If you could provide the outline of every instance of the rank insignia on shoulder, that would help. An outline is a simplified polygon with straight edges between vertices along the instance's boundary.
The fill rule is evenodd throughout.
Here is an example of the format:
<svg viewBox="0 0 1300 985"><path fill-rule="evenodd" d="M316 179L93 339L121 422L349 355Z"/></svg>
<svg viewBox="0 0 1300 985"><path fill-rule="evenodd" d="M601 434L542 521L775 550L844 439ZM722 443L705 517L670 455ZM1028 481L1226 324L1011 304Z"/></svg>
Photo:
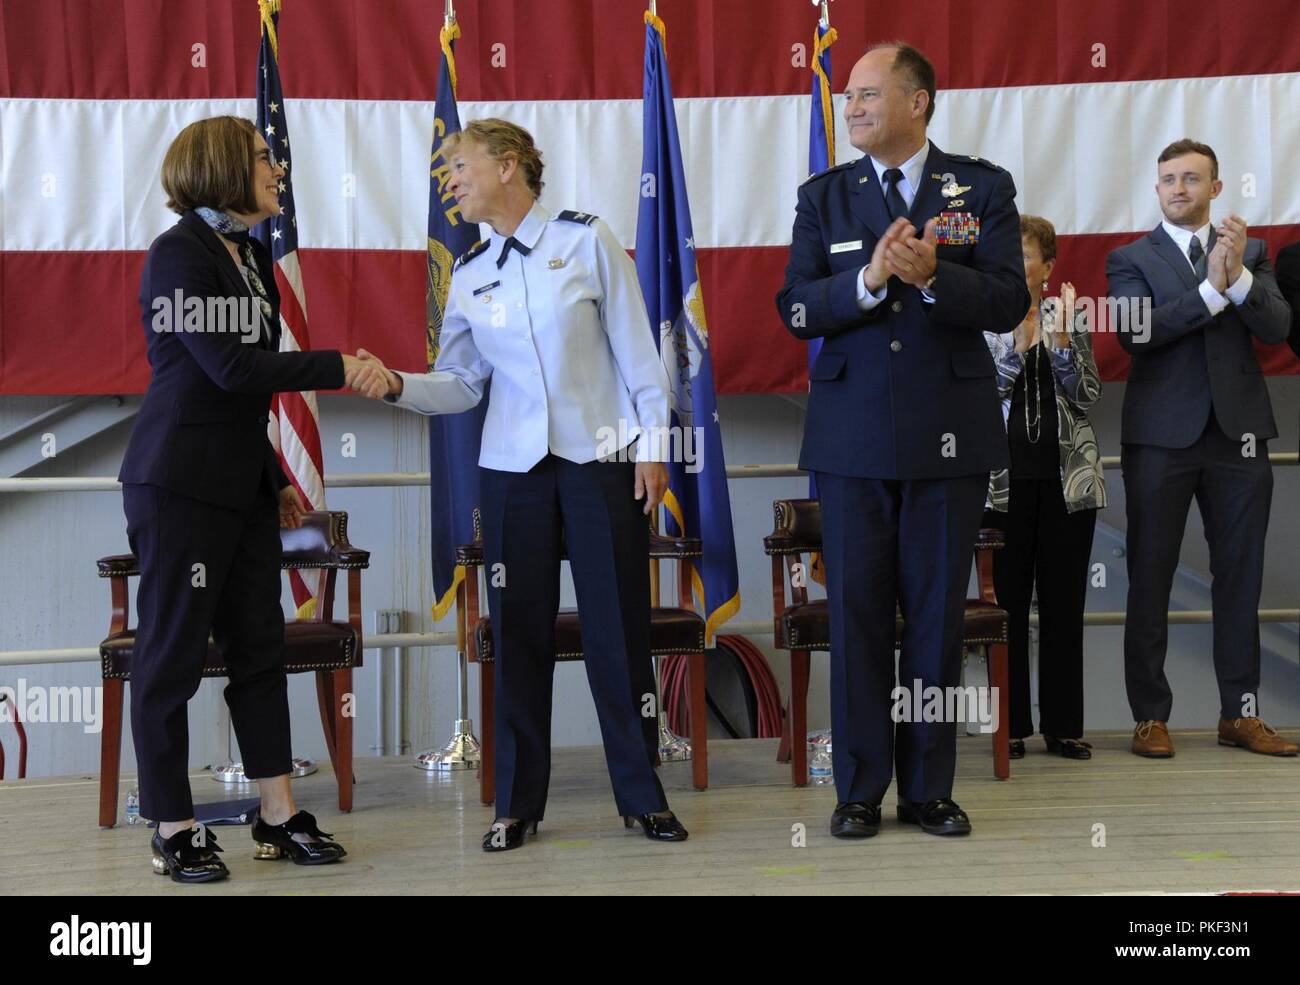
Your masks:
<svg viewBox="0 0 1300 985"><path fill-rule="evenodd" d="M587 225L591 225L598 217L596 215L574 210L565 210L558 213L556 217L558 219Z"/></svg>
<svg viewBox="0 0 1300 985"><path fill-rule="evenodd" d="M802 183L806 183L845 169L855 167L859 161L854 160L842 163L808 175Z"/></svg>
<svg viewBox="0 0 1300 985"><path fill-rule="evenodd" d="M458 258L454 267L460 267L472 260L486 250L489 244L487 240L480 240Z"/></svg>
<svg viewBox="0 0 1300 985"><path fill-rule="evenodd" d="M973 245L979 243L980 219L976 214L965 212L942 212L937 216L936 237L939 245Z"/></svg>

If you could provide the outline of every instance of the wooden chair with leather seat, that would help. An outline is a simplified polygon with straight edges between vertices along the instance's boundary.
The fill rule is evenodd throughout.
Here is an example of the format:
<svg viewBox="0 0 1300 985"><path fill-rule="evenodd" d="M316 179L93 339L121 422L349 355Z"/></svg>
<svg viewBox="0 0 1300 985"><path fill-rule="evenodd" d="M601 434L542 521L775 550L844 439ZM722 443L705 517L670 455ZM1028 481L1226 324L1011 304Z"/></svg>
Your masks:
<svg viewBox="0 0 1300 985"><path fill-rule="evenodd" d="M830 650L829 618L826 600L809 600L806 586L811 573L809 556L822 550L820 502L812 499L774 500L774 529L764 540L764 550L772 558L772 588L775 648L791 651L791 689L777 761L791 761L794 786L807 784L807 698L811 652ZM1009 710L1008 613L998 607L992 579L992 551L1004 546L1002 531L982 528L975 544L979 598L966 600L964 646L986 650L990 685L997 689L997 726L992 738L995 778L1005 779L1010 775L1009 734ZM901 613L896 614L896 647L901 640L903 624Z"/></svg>
<svg viewBox="0 0 1300 985"><path fill-rule="evenodd" d="M347 539L347 513L342 511L309 512L298 529L281 529L282 569L319 569L313 594L318 601L313 618L285 622L285 672L291 673L315 672L319 707L331 763L336 776L340 811L350 812L353 798L352 744L352 709L344 706L352 701L352 670L362 665L362 624L360 572L369 566L369 552L352 546ZM140 573L137 558L130 554L99 558L98 576L111 579L112 614L108 637L100 644L104 700L100 782L99 825L108 829L116 823L120 769L124 684L129 680L136 633L130 628L128 579ZM340 570L347 571L347 621L332 620L336 577ZM225 677L229 674L215 645L210 638L203 677Z"/></svg>
<svg viewBox="0 0 1300 985"><path fill-rule="evenodd" d="M705 620L693 607L688 560L703 556L699 538L665 536L651 529L648 559L652 567L652 596L657 595L659 561L677 560L678 607L651 606L651 656L685 655L688 660L688 691L693 784L696 790L707 789L707 726L705 692ZM490 618L481 614L477 573L484 563L479 512L474 510L475 541L456 550L456 564L465 566L465 577L457 597L459 611L462 605L470 635L469 660L480 665L480 799L486 805L495 801L494 765L495 747L493 724L494 707L493 638ZM556 661L584 660L578 609L560 608L556 621ZM562 557L568 559L562 542Z"/></svg>

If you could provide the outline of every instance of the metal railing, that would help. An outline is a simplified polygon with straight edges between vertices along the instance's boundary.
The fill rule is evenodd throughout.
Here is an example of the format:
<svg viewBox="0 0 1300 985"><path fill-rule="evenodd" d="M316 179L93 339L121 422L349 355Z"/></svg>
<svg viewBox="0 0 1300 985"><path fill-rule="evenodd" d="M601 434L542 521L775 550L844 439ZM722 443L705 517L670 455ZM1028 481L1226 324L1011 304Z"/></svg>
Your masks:
<svg viewBox="0 0 1300 985"><path fill-rule="evenodd" d="M120 491L121 485L115 478L108 476L62 477L0 478L0 493L73 492L105 492ZM324 482L326 489L426 486L430 481L430 472L377 472L373 473L338 473L325 476ZM786 464L751 464L726 467L728 479L801 477L807 474L794 463ZM1267 458L1272 466L1300 466L1300 453L1270 453ZM1111 470L1120 468L1120 456L1102 456L1101 463L1104 469Z"/></svg>
<svg viewBox="0 0 1300 985"><path fill-rule="evenodd" d="M110 476L79 477L0 478L0 493L73 492L116 492L122 486ZM426 486L430 480L429 472L330 473L324 481L328 489ZM98 647L0 651L0 666L87 662L96 662L100 659ZM371 634L364 637L364 650L391 648L403 651L414 647L456 645L455 634L450 632ZM727 478L783 478L804 476L805 472L793 464L727 466ZM771 620L726 623L723 635L765 636L773 630ZM1169 625L1206 624L1213 622L1211 610L1182 610L1168 612ZM1085 612L1083 620L1085 626L1124 626L1126 613L1122 611ZM1300 623L1300 609L1262 609L1258 612L1260 623ZM1300 453L1271 453L1268 457L1272 466L1300 466ZM1102 456L1103 468L1114 469L1120 466L1120 456ZM1038 625L1038 615L1030 614L1030 625Z"/></svg>

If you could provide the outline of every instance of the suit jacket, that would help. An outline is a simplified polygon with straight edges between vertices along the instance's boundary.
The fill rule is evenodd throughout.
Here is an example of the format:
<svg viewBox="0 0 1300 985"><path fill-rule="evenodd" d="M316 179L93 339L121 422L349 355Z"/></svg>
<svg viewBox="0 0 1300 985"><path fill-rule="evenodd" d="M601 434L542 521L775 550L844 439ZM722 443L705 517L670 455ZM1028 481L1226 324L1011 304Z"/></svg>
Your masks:
<svg viewBox="0 0 1300 985"><path fill-rule="evenodd" d="M1279 251L1276 267L1276 278L1280 291L1292 310L1290 331L1287 342L1293 351L1300 357L1300 242L1286 247Z"/></svg>
<svg viewBox="0 0 1300 985"><path fill-rule="evenodd" d="M1290 325L1290 311L1277 286L1263 241L1249 238L1242 263L1252 274L1254 281L1243 305L1232 304L1213 317L1198 289L1198 279L1184 253L1159 225L1143 238L1111 252L1107 261L1108 293L1112 299L1150 298L1151 306L1149 332L1119 331L1117 340L1132 356L1122 415L1121 442L1172 448L1189 448L1203 433L1212 408L1222 430L1235 440L1248 433L1261 440L1277 436L1270 400L1252 342L1253 336L1271 344L1285 341Z"/></svg>
<svg viewBox="0 0 1300 985"><path fill-rule="evenodd" d="M946 154L932 144L909 217L919 232L934 215L953 212L970 232L938 247L934 302L924 300L920 290L891 277L884 301L866 313L857 304L857 283L876 243L890 224L882 188L868 156L809 178L800 188L785 283L777 296L778 311L790 332L800 339L824 338L822 349L809 373L810 388L800 468L851 476L893 479L926 479L985 473L1008 466L1007 440L1000 413L994 366L982 333L1012 331L1031 305L1024 275L1014 183L1007 171L978 158ZM942 195L946 174L954 177L961 192Z"/></svg>
<svg viewBox="0 0 1300 985"><path fill-rule="evenodd" d="M123 459L118 481L160 486L218 506L239 509L250 507L264 478L277 490L288 484L266 432L272 394L283 391L340 388L344 382L342 358L336 350L278 353L279 297L268 252L253 240L259 275L271 299L270 334L261 329L254 343L213 318L195 315L195 324L185 325L175 311L171 330L158 330L159 314L179 296L183 299L251 298L249 289L224 244L200 216L191 211L152 243L141 279L140 300L151 378Z"/></svg>

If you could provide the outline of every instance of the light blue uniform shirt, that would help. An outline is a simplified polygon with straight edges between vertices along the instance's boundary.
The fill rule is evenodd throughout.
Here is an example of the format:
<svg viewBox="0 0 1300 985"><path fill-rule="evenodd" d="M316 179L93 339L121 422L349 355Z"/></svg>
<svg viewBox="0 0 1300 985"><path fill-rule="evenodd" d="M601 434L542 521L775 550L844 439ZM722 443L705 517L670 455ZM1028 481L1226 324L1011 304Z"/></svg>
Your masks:
<svg viewBox="0 0 1300 985"><path fill-rule="evenodd" d="M496 265L507 238L493 232L485 247L472 250L453 269L435 368L427 374L400 373L404 391L392 402L424 414L459 413L478 404L489 376L492 382L478 464L497 471L526 472L550 452L579 464L610 455L610 433L636 436L638 427L654 436L667 433L669 380L653 336L633 263L604 221L578 212L579 221L554 216L535 202L513 236L531 251L527 256L512 248L500 268ZM642 439L635 452L638 460L663 461L662 443Z"/></svg>

